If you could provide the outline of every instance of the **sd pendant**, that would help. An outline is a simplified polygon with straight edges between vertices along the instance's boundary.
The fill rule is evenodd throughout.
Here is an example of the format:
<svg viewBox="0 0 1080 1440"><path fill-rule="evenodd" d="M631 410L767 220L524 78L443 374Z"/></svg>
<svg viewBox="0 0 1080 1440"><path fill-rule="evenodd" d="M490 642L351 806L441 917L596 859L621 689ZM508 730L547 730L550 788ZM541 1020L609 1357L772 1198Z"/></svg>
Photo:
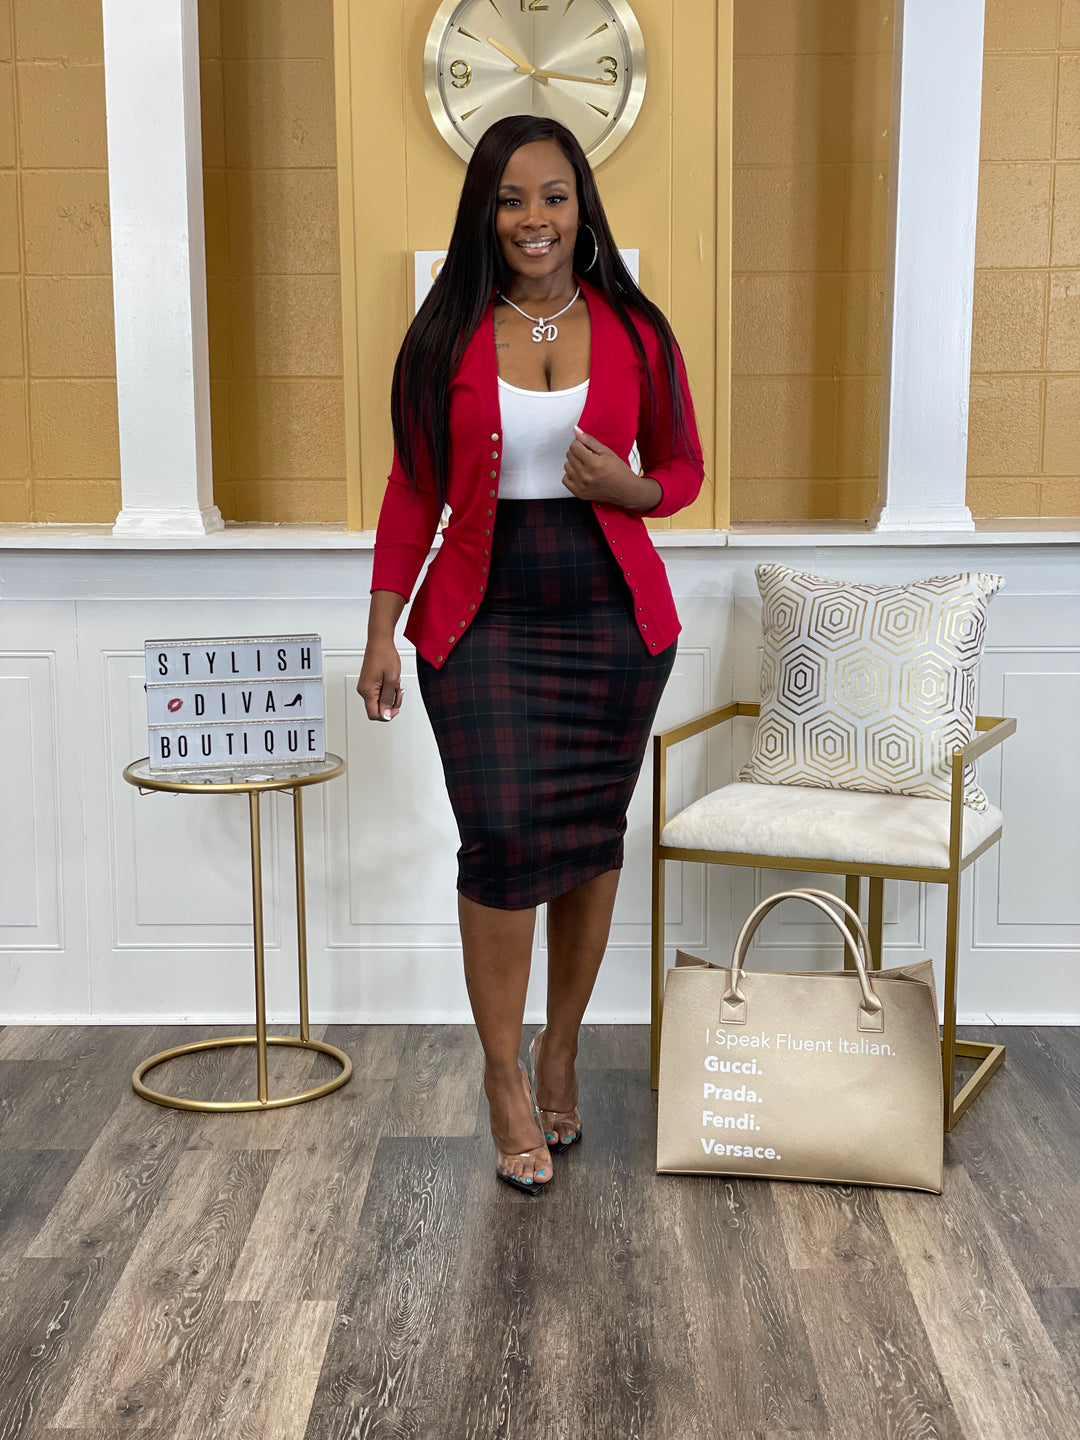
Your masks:
<svg viewBox="0 0 1080 1440"><path fill-rule="evenodd" d="M558 336L558 329L556 325L550 322L545 324L541 322L535 325L532 331L532 337L534 342L540 342L544 340L553 341Z"/></svg>

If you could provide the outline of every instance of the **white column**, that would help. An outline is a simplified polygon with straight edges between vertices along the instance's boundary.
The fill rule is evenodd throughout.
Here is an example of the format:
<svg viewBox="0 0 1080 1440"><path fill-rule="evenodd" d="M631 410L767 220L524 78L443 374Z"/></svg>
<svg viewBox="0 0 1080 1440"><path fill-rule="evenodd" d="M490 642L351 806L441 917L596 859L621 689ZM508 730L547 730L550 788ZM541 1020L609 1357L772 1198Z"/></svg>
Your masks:
<svg viewBox="0 0 1080 1440"><path fill-rule="evenodd" d="M969 532L975 528L966 500L968 414L983 55L983 0L897 0L895 16L890 184L882 390L879 500L874 516L877 531L923 529Z"/></svg>
<svg viewBox="0 0 1080 1440"><path fill-rule="evenodd" d="M224 528L212 492L197 0L102 0L122 504L113 533L155 535L203 534Z"/></svg>

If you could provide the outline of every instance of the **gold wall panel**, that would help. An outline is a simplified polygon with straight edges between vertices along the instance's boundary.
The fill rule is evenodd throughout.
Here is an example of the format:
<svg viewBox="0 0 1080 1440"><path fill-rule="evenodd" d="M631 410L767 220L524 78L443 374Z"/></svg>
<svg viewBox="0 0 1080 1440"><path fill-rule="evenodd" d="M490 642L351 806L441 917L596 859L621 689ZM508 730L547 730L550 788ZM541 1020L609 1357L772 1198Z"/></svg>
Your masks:
<svg viewBox="0 0 1080 1440"><path fill-rule="evenodd" d="M340 284L337 201L332 0L199 0L214 497L227 521L343 524L346 511Z"/></svg>
<svg viewBox="0 0 1080 1440"><path fill-rule="evenodd" d="M0 5L0 522L112 522L121 506L105 125L105 99L100 0L22 0Z"/></svg>
<svg viewBox="0 0 1080 1440"><path fill-rule="evenodd" d="M1080 516L1080 7L1051 0L987 0L970 402L967 501L975 516Z"/></svg>
<svg viewBox="0 0 1080 1440"><path fill-rule="evenodd" d="M732 515L740 522L866 518L876 500L890 118L892 6L889 0L736 0L734 9L733 268L732 297Z"/></svg>

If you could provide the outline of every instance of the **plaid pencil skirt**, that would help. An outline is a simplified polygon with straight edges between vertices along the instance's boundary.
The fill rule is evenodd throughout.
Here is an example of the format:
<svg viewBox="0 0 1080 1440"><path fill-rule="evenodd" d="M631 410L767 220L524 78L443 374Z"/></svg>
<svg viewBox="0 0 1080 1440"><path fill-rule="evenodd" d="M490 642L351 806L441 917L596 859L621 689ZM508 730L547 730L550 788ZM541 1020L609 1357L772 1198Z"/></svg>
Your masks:
<svg viewBox="0 0 1080 1440"><path fill-rule="evenodd" d="M488 588L472 622L440 670L417 655L419 689L435 735L460 836L458 888L464 896L488 907L511 910L536 906L622 865L627 808L637 780L659 701L675 660L676 642L659 654L648 653L634 619L632 599L590 505L572 497L565 500L501 500L496 508Z"/></svg>

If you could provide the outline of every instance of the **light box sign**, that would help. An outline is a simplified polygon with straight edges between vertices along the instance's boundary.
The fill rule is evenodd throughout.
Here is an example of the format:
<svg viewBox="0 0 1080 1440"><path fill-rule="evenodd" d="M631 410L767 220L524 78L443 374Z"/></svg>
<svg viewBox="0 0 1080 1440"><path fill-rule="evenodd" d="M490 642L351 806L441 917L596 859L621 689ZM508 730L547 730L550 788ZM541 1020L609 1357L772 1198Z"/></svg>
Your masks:
<svg viewBox="0 0 1080 1440"><path fill-rule="evenodd" d="M144 643L150 768L157 771L300 764L325 759L325 710L320 636L315 635L177 640L149 640Z"/></svg>

